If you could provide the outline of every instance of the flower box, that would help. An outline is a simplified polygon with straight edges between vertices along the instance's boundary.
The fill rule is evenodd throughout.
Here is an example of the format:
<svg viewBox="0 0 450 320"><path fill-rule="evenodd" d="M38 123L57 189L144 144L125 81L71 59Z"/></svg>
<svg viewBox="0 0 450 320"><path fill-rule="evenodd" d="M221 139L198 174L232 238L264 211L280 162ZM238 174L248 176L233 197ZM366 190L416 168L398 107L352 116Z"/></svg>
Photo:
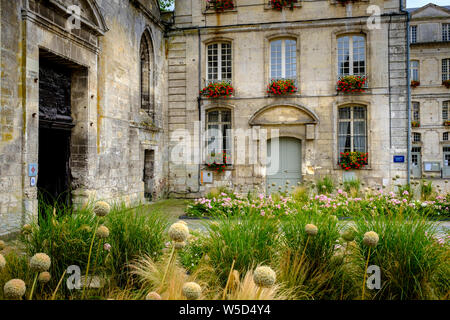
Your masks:
<svg viewBox="0 0 450 320"><path fill-rule="evenodd" d="M412 121L411 124L412 127L420 127L420 122L418 121Z"/></svg>
<svg viewBox="0 0 450 320"><path fill-rule="evenodd" d="M340 153L340 157L339 164L341 168L347 171L353 169L360 169L367 165L368 165L368 153L358 152L347 152L343 153Z"/></svg>
<svg viewBox="0 0 450 320"><path fill-rule="evenodd" d="M345 5L351 2L357 2L360 0L335 0L337 4L338 3L342 5Z"/></svg>
<svg viewBox="0 0 450 320"><path fill-rule="evenodd" d="M234 1L235 0L207 0L208 4L208 8L206 9L212 8L217 12L222 12L226 10L232 10L235 8Z"/></svg>
<svg viewBox="0 0 450 320"><path fill-rule="evenodd" d="M366 84L367 84L367 80L366 76L359 76L350 75L346 76L340 77L337 83L337 91L339 92L348 93L361 92L365 92Z"/></svg>
<svg viewBox="0 0 450 320"><path fill-rule="evenodd" d="M446 126L450 126L450 120L445 120L447 121L444 121L443 125Z"/></svg>
<svg viewBox="0 0 450 320"><path fill-rule="evenodd" d="M280 11L285 7L290 9L293 10L295 4L298 3L298 0L270 0L270 4L272 9Z"/></svg>
<svg viewBox="0 0 450 320"><path fill-rule="evenodd" d="M411 85L412 88L414 88L418 86L420 86L420 81L412 80L410 85Z"/></svg>
<svg viewBox="0 0 450 320"><path fill-rule="evenodd" d="M234 89L229 82L214 82L212 83L211 83L200 91L200 94L208 98L216 98L227 97L231 96L234 92Z"/></svg>
<svg viewBox="0 0 450 320"><path fill-rule="evenodd" d="M226 167L231 165L230 162L230 156L225 152L219 154L211 153L208 158L205 165L210 170L212 170L218 173L221 173L225 171Z"/></svg>
<svg viewBox="0 0 450 320"><path fill-rule="evenodd" d="M446 88L450 88L450 80L446 80L442 81L442 83Z"/></svg>
<svg viewBox="0 0 450 320"><path fill-rule="evenodd" d="M295 81L291 79L277 79L279 80L272 79L270 83L267 88L267 92L268 94L277 96L288 95L295 93L299 90L298 89L295 85Z"/></svg>

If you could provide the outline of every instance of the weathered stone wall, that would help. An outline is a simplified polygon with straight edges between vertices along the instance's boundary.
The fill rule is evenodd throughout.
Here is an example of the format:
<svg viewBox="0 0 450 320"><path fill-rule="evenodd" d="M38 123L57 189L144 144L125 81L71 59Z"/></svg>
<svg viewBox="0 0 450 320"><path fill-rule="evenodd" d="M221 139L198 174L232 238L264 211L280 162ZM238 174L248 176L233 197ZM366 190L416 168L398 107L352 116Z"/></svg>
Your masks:
<svg viewBox="0 0 450 320"><path fill-rule="evenodd" d="M232 129L250 130L253 126L248 121L265 107L289 105L300 107L317 116L318 121L309 128L311 137L307 138L307 125L277 125L281 136L295 137L302 140L302 175L305 180L330 174L337 181L344 179L344 174L337 164L337 107L349 104L359 104L367 106L369 166L363 170L356 171L354 175L371 186L390 185L392 176L399 174L402 180L406 179L406 163L393 165L393 155L406 155L407 151L406 22L406 14L399 12L398 1L361 1L345 6L332 2L303 1L293 10L276 11L265 5L266 1L249 0L239 1L236 10L221 13L205 11L206 1L177 1L175 15L177 29L169 33L169 131L173 147L181 141L198 145L198 139L193 136L200 129L205 130L205 111L216 106L232 109ZM233 186L242 185L247 189L265 186L265 171L262 165L235 165L223 174L214 174L214 184L198 185L199 170L205 170L205 166L170 163L169 177L172 191L180 196L188 192L191 197L204 192L214 186L224 185ZM363 33L366 37L367 70L369 87L366 93L344 95L336 93L337 71L337 36L344 34L356 34ZM200 105L201 126L195 124L199 118L199 108L197 98L206 78L206 44L222 40L232 42L233 86L236 90L233 97L216 101L203 98ZM269 80L269 40L283 35L297 40L297 77L299 93L288 97L267 97L266 90ZM382 14L380 28L370 28L367 24L367 9L369 5L379 5ZM191 138L189 142L176 130L189 130ZM233 149L233 153L244 152L252 155L253 151ZM203 146L194 153L205 154ZM264 154L265 150L255 150Z"/></svg>
<svg viewBox="0 0 450 320"><path fill-rule="evenodd" d="M166 195L167 183L166 115L167 111L167 73L165 45L163 27L159 21L159 9L155 0L117 1L70 0L45 2L32 0L23 2L27 7L22 5L22 1L1 0L1 40L0 171L0 236L19 230L22 224L37 215L37 188L31 186L28 174L28 165L39 161L38 151L39 123L39 61L44 57L72 69L71 106L75 126L72 130L71 147L72 200L76 204L82 204L89 200L102 199L112 202L124 201L130 204L144 200L144 160L145 150L154 150L155 154L152 197L157 198ZM151 35L153 79L152 95L154 99L155 119L151 119L140 107L140 48L141 38L145 30ZM81 28L67 29L66 6L74 4L81 7Z"/></svg>

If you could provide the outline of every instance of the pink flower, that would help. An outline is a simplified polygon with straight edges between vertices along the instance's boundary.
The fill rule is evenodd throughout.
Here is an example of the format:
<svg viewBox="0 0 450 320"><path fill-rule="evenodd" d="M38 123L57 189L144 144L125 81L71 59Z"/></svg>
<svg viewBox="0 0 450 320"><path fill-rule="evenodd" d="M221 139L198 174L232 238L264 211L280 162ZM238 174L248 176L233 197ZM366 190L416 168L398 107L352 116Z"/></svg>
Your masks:
<svg viewBox="0 0 450 320"><path fill-rule="evenodd" d="M108 251L108 253L111 249L111 245L109 243L105 243L104 246L104 250Z"/></svg>

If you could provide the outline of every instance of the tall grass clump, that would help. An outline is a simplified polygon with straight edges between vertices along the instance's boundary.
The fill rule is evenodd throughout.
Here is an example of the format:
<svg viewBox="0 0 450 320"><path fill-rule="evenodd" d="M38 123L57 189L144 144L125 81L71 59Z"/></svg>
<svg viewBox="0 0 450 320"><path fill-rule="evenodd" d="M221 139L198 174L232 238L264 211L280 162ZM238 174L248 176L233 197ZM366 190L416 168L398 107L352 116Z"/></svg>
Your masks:
<svg viewBox="0 0 450 320"><path fill-rule="evenodd" d="M145 255L151 256L153 259L158 260L162 253L166 237L165 232L169 225L168 218L158 212L149 212L145 206L140 206L131 210L123 204L113 207L107 218L106 224L111 231L107 242L111 245L110 254L110 258L107 262L108 269L116 275L116 279L119 284L124 284L127 279L128 264L138 257Z"/></svg>
<svg viewBox="0 0 450 320"><path fill-rule="evenodd" d="M434 192L434 187L433 189L432 181L427 182L426 180L422 180L420 184L421 200L424 201L430 200L433 196Z"/></svg>
<svg viewBox="0 0 450 320"><path fill-rule="evenodd" d="M334 189L334 183L331 177L327 176L326 176L323 178L318 180L316 184L316 186L318 194L329 194L333 193Z"/></svg>
<svg viewBox="0 0 450 320"><path fill-rule="evenodd" d="M434 280L440 271L445 269L448 286L449 273L448 244L439 244L436 239L436 230L432 223L428 221L424 217L414 216L406 217L402 215L379 215L372 217L361 217L355 221L358 232L355 240L359 244L362 259L369 258L368 265L376 265L380 267L382 284L380 290L373 290L368 294L374 299L391 300L435 299L439 294ZM373 249L362 244L364 235L368 231L375 231L379 236L379 242ZM450 290L447 285L446 292ZM372 249L369 257L369 249Z"/></svg>
<svg viewBox="0 0 450 320"><path fill-rule="evenodd" d="M343 185L344 191L351 195L352 197L356 197L359 195L361 187L361 181L358 179L352 179L348 180L343 181Z"/></svg>
<svg viewBox="0 0 450 320"><path fill-rule="evenodd" d="M279 242L279 224L277 220L255 216L248 216L238 219L221 219L219 223L213 223L208 226L210 234L206 246L206 253L208 257L210 265L214 267L221 281L225 284L232 265L234 260L234 269L241 273L244 273L255 265L261 263L270 264L275 256L277 246Z"/></svg>

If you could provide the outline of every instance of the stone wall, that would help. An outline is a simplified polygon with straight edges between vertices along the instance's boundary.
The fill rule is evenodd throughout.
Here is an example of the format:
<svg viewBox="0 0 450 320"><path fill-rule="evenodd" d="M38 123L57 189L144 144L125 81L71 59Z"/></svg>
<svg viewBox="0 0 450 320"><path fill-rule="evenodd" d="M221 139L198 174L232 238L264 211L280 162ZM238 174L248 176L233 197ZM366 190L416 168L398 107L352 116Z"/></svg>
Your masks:
<svg viewBox="0 0 450 320"><path fill-rule="evenodd" d="M17 1L1 0L1 46L0 167L0 236L19 230L20 226L37 215L37 188L31 185L31 180L28 174L28 165L39 162L38 148L39 126L39 63L42 58L49 59L72 70L71 105L74 122L71 140L72 201L76 204L83 204L90 200L103 199L112 202L124 201L129 204L144 201L144 176L145 150L155 150L152 198L163 197L167 191L167 110L167 72L164 28L160 21L158 5L155 0L117 1L96 1L89 0L53 1ZM153 85L152 92L155 114L154 120L140 107L140 44L144 30L150 34L153 49L152 56ZM81 9L81 28L67 29L67 5L78 5Z"/></svg>

